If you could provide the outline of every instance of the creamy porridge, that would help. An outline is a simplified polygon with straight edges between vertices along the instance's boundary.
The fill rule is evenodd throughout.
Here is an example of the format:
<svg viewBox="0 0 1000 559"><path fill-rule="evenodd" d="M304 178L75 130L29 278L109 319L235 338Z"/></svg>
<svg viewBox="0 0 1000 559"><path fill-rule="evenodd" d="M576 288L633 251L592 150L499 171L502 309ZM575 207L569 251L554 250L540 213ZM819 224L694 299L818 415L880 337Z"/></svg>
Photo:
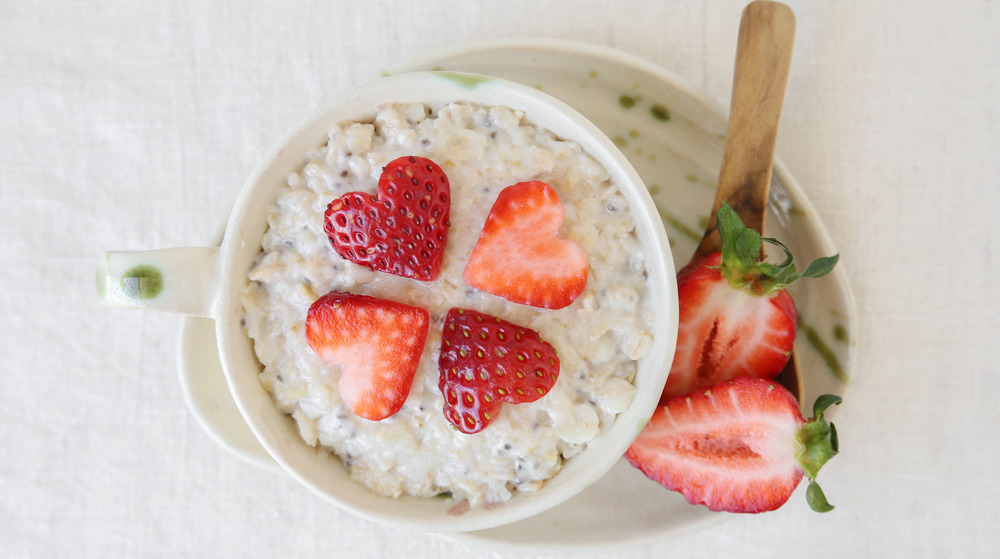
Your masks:
<svg viewBox="0 0 1000 559"><path fill-rule="evenodd" d="M339 455L355 480L382 496L433 496L446 493L473 506L507 501L514 492L535 492L610 424L633 401L636 361L652 349L652 323L643 248L635 233L627 200L602 167L573 142L562 140L525 122L517 110L455 103L435 110L420 104L382 106L373 121L331 127L327 143L308 154L300 170L292 174L269 212L269 228L242 295L247 330L263 368L259 378L282 411L294 417L304 441ZM451 183L450 228L440 276L427 283L374 271L339 257L324 234L324 213L332 200L352 191L374 192L383 167L394 158L414 154L438 163ZM546 182L557 192L567 215L560 236L580 244L586 252L590 268L586 289L572 304L556 311L515 304L466 285L463 270L498 192L511 184L537 180ZM323 360L310 349L303 331L310 304L331 290L390 299L428 310L430 327L409 396L400 411L378 422L355 416L340 397L337 382L340 368ZM562 371L550 392L533 403L503 406L502 412L486 429L472 435L459 432L443 417L438 365L442 323L452 307L473 309L536 331L557 350Z"/></svg>

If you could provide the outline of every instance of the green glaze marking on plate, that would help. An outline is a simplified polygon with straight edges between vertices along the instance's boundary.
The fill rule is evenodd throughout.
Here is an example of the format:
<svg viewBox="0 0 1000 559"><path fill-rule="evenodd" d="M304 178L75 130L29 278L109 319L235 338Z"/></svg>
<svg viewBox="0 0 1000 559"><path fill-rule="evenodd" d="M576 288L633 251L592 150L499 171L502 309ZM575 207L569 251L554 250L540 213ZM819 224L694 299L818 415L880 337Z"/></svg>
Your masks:
<svg viewBox="0 0 1000 559"><path fill-rule="evenodd" d="M691 173L685 176L687 181L709 187L714 190L716 189L716 185L709 182L705 180L700 179L697 175Z"/></svg>
<svg viewBox="0 0 1000 559"><path fill-rule="evenodd" d="M471 75L455 72L437 72L438 75L455 83L463 88L473 90L481 84L492 80L493 79L487 76Z"/></svg>
<svg viewBox="0 0 1000 559"><path fill-rule="evenodd" d="M595 70L591 70L589 73L589 77L594 78L595 78L598 76L598 72Z"/></svg>
<svg viewBox="0 0 1000 559"><path fill-rule="evenodd" d="M655 205L661 219L665 223L671 226L684 236L696 242L700 242L702 238L702 230L696 230L689 227L678 218L672 215L654 202Z"/></svg>
<svg viewBox="0 0 1000 559"><path fill-rule="evenodd" d="M617 135L612 138L613 143L619 148L623 148L627 147L627 141L622 135Z"/></svg>
<svg viewBox="0 0 1000 559"><path fill-rule="evenodd" d="M847 329L841 324L836 324L833 329L833 335L835 340L842 343L848 343L848 336Z"/></svg>
<svg viewBox="0 0 1000 559"><path fill-rule="evenodd" d="M809 344L816 350L837 380L843 383L847 383L849 379L838 359L836 355L824 341L820 335L812 326L808 324L799 316L797 322L797 326L800 332L804 334Z"/></svg>
<svg viewBox="0 0 1000 559"><path fill-rule="evenodd" d="M618 102L620 106L626 109L632 108L636 103L635 97L628 95L622 95L618 98Z"/></svg>
<svg viewBox="0 0 1000 559"><path fill-rule="evenodd" d="M661 121L669 121L672 117L670 112L667 108L659 104L655 104L650 108L650 112L655 119Z"/></svg>
<svg viewBox="0 0 1000 559"><path fill-rule="evenodd" d="M145 300L152 299L159 295L162 290L163 284L163 276L161 271L154 266L148 265L138 265L131 268L123 274L120 284L123 291L131 298Z"/></svg>

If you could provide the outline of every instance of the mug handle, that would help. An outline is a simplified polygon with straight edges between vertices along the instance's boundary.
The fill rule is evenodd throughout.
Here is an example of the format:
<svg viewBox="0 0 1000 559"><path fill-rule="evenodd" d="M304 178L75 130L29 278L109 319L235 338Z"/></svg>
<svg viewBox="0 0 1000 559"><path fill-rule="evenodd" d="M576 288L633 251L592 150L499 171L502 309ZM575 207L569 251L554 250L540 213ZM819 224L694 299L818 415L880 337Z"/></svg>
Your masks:
<svg viewBox="0 0 1000 559"><path fill-rule="evenodd" d="M97 271L97 288L99 297L110 306L171 312L204 317L213 317L218 283L218 260L219 248L184 247L142 251L106 252L101 259Z"/></svg>

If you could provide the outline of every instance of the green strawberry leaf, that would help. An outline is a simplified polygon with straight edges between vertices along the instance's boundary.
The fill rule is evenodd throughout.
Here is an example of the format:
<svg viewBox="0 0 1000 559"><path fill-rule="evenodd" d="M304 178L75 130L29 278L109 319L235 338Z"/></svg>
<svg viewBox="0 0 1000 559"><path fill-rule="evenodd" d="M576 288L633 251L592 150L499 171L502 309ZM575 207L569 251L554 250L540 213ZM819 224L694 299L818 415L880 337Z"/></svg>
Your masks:
<svg viewBox="0 0 1000 559"><path fill-rule="evenodd" d="M839 255L818 258L810 262L803 273L799 274L795 266L793 257L789 249L777 239L763 237L756 231L745 226L739 216L728 203L723 202L716 214L717 226L722 243L720 271L734 289L748 288L755 294L766 295L785 288L801 277L822 277L831 271L839 260ZM776 264L759 260L764 241L778 247L784 252L785 258L781 263Z"/></svg>
<svg viewBox="0 0 1000 559"><path fill-rule="evenodd" d="M829 503L824 493L818 484L814 481L810 481L808 486L806 495L807 501L810 506L814 511L822 513L832 511L835 507Z"/></svg>
<svg viewBox="0 0 1000 559"><path fill-rule="evenodd" d="M802 275L804 277L811 277L816 278L824 276L831 272L839 260L839 254L827 257L821 257L816 259L809 263Z"/></svg>
<svg viewBox="0 0 1000 559"><path fill-rule="evenodd" d="M813 407L813 416L817 418L822 417L823 413L832 405L840 405L844 400L839 396L831 394L825 394L818 397Z"/></svg>

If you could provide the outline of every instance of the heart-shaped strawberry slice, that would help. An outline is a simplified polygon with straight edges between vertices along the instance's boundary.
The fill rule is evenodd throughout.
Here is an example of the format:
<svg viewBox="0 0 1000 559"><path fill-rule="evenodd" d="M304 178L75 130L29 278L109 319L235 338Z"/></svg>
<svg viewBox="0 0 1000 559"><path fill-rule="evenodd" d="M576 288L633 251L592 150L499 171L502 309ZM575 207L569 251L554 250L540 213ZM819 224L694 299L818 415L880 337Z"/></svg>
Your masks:
<svg viewBox="0 0 1000 559"><path fill-rule="evenodd" d="M324 229L335 251L342 257L373 270L424 281L434 280L440 273L448 233L450 206L450 185L447 177L439 166L429 159L415 156L406 156L395 159L385 166L379 180L377 195L358 192L352 192L332 201L326 210Z"/></svg>
<svg viewBox="0 0 1000 559"><path fill-rule="evenodd" d="M543 340L536 331L472 310L451 308L446 317L442 334L442 342L439 358L439 385L445 400L443 410L447 420L463 433L476 433L484 428L496 418L500 411L502 402L513 404L532 402L547 394L557 380L559 372L559 360L552 346Z"/></svg>
<svg viewBox="0 0 1000 559"><path fill-rule="evenodd" d="M547 183L537 181L514 184L501 191L490 212L478 241L466 264L464 278L468 285L516 303L551 309L563 308L573 302L582 292L586 285L588 274L588 262L586 252L575 242L557 237L563 223L565 212L557 194Z"/></svg>
<svg viewBox="0 0 1000 559"><path fill-rule="evenodd" d="M306 337L311 349L324 360L342 366L338 383L341 397L356 415L375 421L391 416L401 408L409 393L429 328L429 314L424 309L392 301L366 296L333 291L316 300L309 308L306 323Z"/></svg>

